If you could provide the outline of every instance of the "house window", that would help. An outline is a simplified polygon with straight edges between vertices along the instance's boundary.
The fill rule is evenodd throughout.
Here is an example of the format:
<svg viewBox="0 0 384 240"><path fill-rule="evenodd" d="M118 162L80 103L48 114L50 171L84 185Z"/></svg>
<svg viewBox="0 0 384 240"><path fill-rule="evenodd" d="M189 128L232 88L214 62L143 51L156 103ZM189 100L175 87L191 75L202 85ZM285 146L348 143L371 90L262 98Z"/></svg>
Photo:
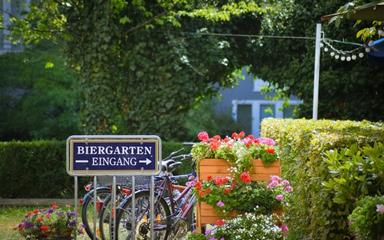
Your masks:
<svg viewBox="0 0 384 240"><path fill-rule="evenodd" d="M288 107L284 107L283 110L283 118L293 118L295 117L294 114L295 105L289 105Z"/></svg>
<svg viewBox="0 0 384 240"><path fill-rule="evenodd" d="M276 113L275 112L275 104L260 104L260 122L265 118L271 117L275 117Z"/></svg>
<svg viewBox="0 0 384 240"><path fill-rule="evenodd" d="M248 133L252 133L252 105L250 104L239 104L237 107L237 122L240 126L244 132Z"/></svg>

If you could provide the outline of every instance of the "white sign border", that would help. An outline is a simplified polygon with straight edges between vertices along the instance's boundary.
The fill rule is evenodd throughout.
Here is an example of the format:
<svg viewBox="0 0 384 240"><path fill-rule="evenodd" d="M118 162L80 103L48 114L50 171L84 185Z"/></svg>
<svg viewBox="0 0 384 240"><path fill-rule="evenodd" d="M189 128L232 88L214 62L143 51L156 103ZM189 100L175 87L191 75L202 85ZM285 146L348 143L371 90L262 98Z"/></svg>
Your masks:
<svg viewBox="0 0 384 240"><path fill-rule="evenodd" d="M72 135L67 138L66 143L66 169L67 173L71 176L152 176L160 174L160 170L162 155L162 145L161 138L156 135ZM125 140L135 142L155 142L157 149L155 159L156 160L155 165L156 170L117 170L77 170L71 169L71 165L73 168L73 156L70 152L71 148L71 144L73 144L73 140L80 140L85 141L90 140L94 141L101 140L116 140L121 141Z"/></svg>

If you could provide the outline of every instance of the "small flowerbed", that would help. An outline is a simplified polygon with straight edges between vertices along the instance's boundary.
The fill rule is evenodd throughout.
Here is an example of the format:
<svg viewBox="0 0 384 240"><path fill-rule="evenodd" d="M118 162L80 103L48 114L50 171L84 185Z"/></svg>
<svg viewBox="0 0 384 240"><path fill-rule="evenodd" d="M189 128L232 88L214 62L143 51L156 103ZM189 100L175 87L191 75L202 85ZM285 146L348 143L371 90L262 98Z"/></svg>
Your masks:
<svg viewBox="0 0 384 240"><path fill-rule="evenodd" d="M245 239L250 240L258 240L262 239L271 240L282 240L286 234L285 234L288 230L287 226L280 223L279 216L275 215L266 215L251 213L247 213L230 220L225 221L221 221L214 229L205 231L205 234L199 233L191 233L185 238L188 240L243 240Z"/></svg>
<svg viewBox="0 0 384 240"><path fill-rule="evenodd" d="M77 224L76 219L76 213L72 211L68 208L64 210L64 209L59 208L56 204L52 204L50 208L44 209L35 209L31 211L26 214L24 219L15 229L26 239L34 240L35 239L71 239L74 235L77 230L80 235L83 231L79 228L76 228Z"/></svg>
<svg viewBox="0 0 384 240"><path fill-rule="evenodd" d="M244 132L237 133L233 133L231 137L226 136L225 139L218 135L211 137L210 138L207 132L200 132L198 135L199 142L192 147L192 155L195 161L207 158L226 159L232 166L232 172L238 175L245 171L249 171L252 166L251 159L260 159L267 165L277 160L278 159L277 148L273 139L267 138L256 138L250 134L246 136Z"/></svg>

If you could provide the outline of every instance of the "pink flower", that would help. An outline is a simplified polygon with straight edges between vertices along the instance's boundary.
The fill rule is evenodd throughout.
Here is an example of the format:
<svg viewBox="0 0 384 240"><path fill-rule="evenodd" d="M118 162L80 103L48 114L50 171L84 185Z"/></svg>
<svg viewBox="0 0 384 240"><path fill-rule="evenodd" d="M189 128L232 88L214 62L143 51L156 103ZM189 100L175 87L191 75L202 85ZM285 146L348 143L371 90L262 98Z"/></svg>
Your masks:
<svg viewBox="0 0 384 240"><path fill-rule="evenodd" d="M272 176L271 177L271 181L276 181L280 182L282 179L278 176L274 175Z"/></svg>
<svg viewBox="0 0 384 240"><path fill-rule="evenodd" d="M292 187L288 185L288 187L287 185L284 189L285 192L289 193L293 191Z"/></svg>
<svg viewBox="0 0 384 240"><path fill-rule="evenodd" d="M287 225L286 224L282 224L280 227L282 232L288 232L288 230L289 230Z"/></svg>
<svg viewBox="0 0 384 240"><path fill-rule="evenodd" d="M219 207L224 207L225 203L224 205L224 202L221 201L217 202L216 206L217 205Z"/></svg>
<svg viewBox="0 0 384 240"><path fill-rule="evenodd" d="M280 183L284 186L289 186L290 184L288 180L284 180Z"/></svg>
<svg viewBox="0 0 384 240"><path fill-rule="evenodd" d="M197 136L199 140L203 142L207 142L209 140L209 136L207 132L205 131L201 131L203 132L199 132Z"/></svg>
<svg viewBox="0 0 384 240"><path fill-rule="evenodd" d="M275 180L273 180L268 184L267 188L270 189L274 188L279 185L279 182Z"/></svg>
<svg viewBox="0 0 384 240"><path fill-rule="evenodd" d="M280 194L276 195L275 199L276 197L276 200L281 201L284 199L284 195L283 194Z"/></svg>
<svg viewBox="0 0 384 240"><path fill-rule="evenodd" d="M266 138L260 137L262 138L257 138L258 142L262 144L264 144L270 146L274 146L276 144L274 140L270 138Z"/></svg>
<svg viewBox="0 0 384 240"><path fill-rule="evenodd" d="M384 205L382 204L377 204L376 206L377 210L376 211L381 214L384 214Z"/></svg>

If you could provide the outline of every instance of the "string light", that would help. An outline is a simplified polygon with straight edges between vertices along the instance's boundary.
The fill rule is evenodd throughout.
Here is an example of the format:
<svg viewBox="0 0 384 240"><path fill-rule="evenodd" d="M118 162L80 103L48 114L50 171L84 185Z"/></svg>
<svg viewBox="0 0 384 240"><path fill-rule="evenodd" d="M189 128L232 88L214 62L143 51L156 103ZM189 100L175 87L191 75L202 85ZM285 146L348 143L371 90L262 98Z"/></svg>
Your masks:
<svg viewBox="0 0 384 240"><path fill-rule="evenodd" d="M345 61L349 62L357 59L357 55L361 58L363 58L365 54L364 53L364 49L367 54L370 50L370 48L366 48L364 45L356 43L345 42L326 38L322 38L322 44L324 52L330 52L329 55L337 60ZM332 42L348 44L357 46L357 47L351 50L345 50L337 49L332 43Z"/></svg>

